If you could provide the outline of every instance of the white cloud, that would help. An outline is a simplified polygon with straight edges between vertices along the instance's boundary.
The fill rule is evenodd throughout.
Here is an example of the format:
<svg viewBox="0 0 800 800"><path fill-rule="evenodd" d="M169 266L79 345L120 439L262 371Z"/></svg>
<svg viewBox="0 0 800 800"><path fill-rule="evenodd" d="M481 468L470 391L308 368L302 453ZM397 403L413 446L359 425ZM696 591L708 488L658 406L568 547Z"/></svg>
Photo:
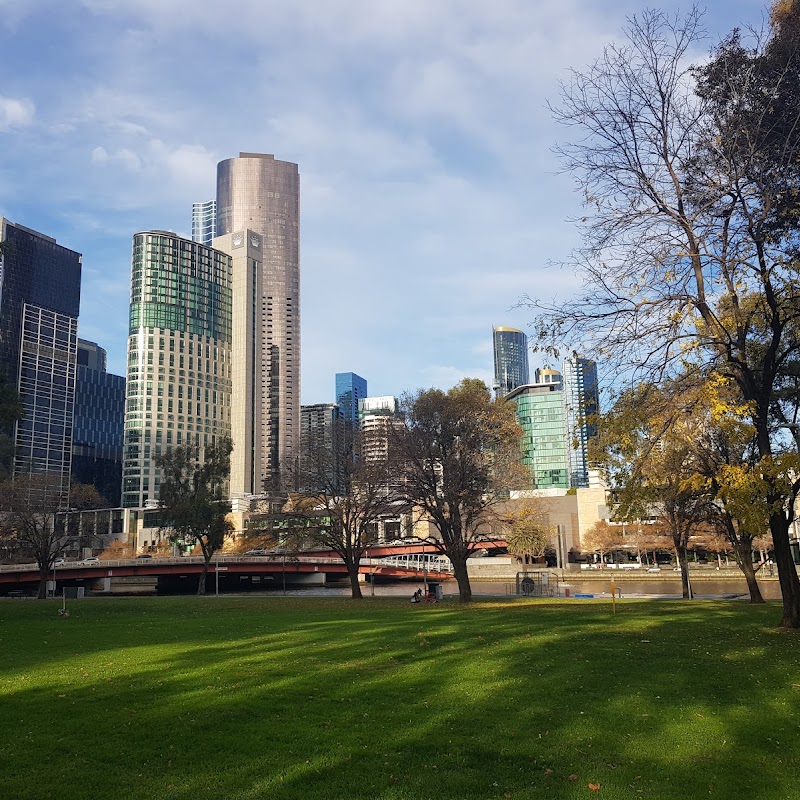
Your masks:
<svg viewBox="0 0 800 800"><path fill-rule="evenodd" d="M26 98L21 98L9 97L0 95L0 132L6 132L14 128L24 127L32 123L35 115L35 106L33 102Z"/></svg>
<svg viewBox="0 0 800 800"><path fill-rule="evenodd" d="M118 163L126 169L132 172L140 172L142 168L142 162L138 155L128 148L121 148L110 153L103 146L98 146L93 149L91 153L92 162L97 164L104 165Z"/></svg>

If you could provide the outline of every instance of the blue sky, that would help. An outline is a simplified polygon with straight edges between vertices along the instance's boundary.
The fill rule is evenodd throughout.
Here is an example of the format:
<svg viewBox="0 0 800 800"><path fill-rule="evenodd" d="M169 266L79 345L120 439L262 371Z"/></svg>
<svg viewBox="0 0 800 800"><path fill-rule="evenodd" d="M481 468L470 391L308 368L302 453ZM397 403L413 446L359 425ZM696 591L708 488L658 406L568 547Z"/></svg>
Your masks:
<svg viewBox="0 0 800 800"><path fill-rule="evenodd" d="M110 371L125 374L131 236L140 229L163 228L190 235L191 202L213 198L216 162L244 151L266 152L299 164L301 174L302 402L332 402L335 371L354 371L368 379L370 394L395 394L427 386L449 387L467 375L491 381L491 327L503 324L526 329L531 313L515 306L522 295L554 299L567 296L577 285L573 273L549 265L566 259L577 240L568 218L580 213L580 201L549 150L563 133L551 122L546 106L570 67L582 68L619 36L626 17L642 4L619 0L226 0L0 0L0 215L56 237L61 244L84 253L80 334L108 349ZM736 24L761 25L767 6L750 0L711 0L705 17L711 44ZM688 7L665 0L660 7L673 10Z"/></svg>

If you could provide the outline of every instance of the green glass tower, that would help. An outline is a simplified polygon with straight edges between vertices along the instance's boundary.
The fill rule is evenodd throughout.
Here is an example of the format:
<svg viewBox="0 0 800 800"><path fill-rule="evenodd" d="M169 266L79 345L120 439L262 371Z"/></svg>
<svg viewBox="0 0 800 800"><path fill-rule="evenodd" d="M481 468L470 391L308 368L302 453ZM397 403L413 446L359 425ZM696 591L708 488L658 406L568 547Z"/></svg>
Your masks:
<svg viewBox="0 0 800 800"><path fill-rule="evenodd" d="M231 433L232 269L231 256L207 246L163 231L146 231L134 235L133 246L123 471L123 506L142 507L158 499L160 479L154 457L173 446L191 443L202 448Z"/></svg>
<svg viewBox="0 0 800 800"><path fill-rule="evenodd" d="M523 385L506 394L506 400L516 403L517 420L523 430L522 444L523 462L530 470L533 488L540 489L558 488L565 489L570 487L568 446L564 416L564 396L561 381Z"/></svg>

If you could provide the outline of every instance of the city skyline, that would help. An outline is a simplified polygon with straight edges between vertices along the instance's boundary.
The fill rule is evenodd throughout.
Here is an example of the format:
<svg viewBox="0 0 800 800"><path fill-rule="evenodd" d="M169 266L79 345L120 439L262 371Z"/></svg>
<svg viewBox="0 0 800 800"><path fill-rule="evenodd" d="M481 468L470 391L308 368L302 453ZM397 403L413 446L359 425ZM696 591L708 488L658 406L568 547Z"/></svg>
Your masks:
<svg viewBox="0 0 800 800"><path fill-rule="evenodd" d="M371 4L358 0L300 6L279 0L264 4L233 0L230 11L240 33L233 38L210 2L62 3L34 0L3 5L0 56L4 77L0 103L0 215L46 233L85 257L80 336L107 347L110 373L124 374L130 237L139 230L168 229L189 238L191 204L214 197L215 163L243 149L272 152L299 165L303 178L303 363L301 403L331 402L331 375L350 368L368 376L376 394L397 394L427 386L449 387L467 375L492 383L491 347L484 332L495 323L527 329L531 312L514 306L524 294L549 300L570 294L576 285L572 272L546 266L566 259L578 238L567 218L581 215L580 201L549 150L566 133L551 121L545 102L557 100L557 82L601 53L603 45L618 39L625 16L641 8L634 0L534 4L512 0L494 7L467 2L454 15L451 1ZM708 6L709 45L736 24L762 23L764 3L713 1ZM42 54L33 65L26 54Z"/></svg>

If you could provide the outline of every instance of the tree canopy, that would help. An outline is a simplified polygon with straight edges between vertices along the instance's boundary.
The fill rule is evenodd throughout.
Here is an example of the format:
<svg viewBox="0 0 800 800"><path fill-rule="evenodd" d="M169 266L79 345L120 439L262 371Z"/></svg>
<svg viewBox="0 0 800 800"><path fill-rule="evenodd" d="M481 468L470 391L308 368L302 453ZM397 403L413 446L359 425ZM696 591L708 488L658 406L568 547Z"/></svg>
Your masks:
<svg viewBox="0 0 800 800"><path fill-rule="evenodd" d="M467 570L467 560L482 537L481 528L489 522L490 510L509 490L524 484L527 476L521 464L520 444L522 432L516 421L513 404L503 400L492 402L490 391L481 380L465 379L447 392L436 389L420 391L405 398L406 426L398 435L398 468L402 476L400 491L409 505L419 510L436 528L441 538L430 542L450 558L458 584L460 600L468 603L472 597Z"/></svg>
<svg viewBox="0 0 800 800"><path fill-rule="evenodd" d="M587 71L574 71L555 110L555 117L577 134L557 149L585 199L585 214L578 221L584 244L574 255L586 288L573 300L549 307L539 302L535 328L545 348L561 342L590 349L597 358L611 362L620 373L656 383L692 369L703 375L712 371L734 382L748 405L760 458L771 457L781 439L775 431L797 422L791 388L797 389L800 307L798 244L800 139L800 8L797 3L776 3L769 33L746 44L735 30L700 68L688 62L703 37L701 13L695 8L682 18L648 10L630 18L623 43L611 45ZM800 627L800 584L790 552L789 529L793 511L779 481L769 484L770 523L784 602L782 626Z"/></svg>
<svg viewBox="0 0 800 800"><path fill-rule="evenodd" d="M222 438L202 450L190 444L175 447L157 456L156 463L162 474L159 497L163 523L171 541L194 541L200 546L204 561L197 594L204 594L209 563L214 553L221 548L233 528L228 516L230 509L227 492L232 444L229 438Z"/></svg>

